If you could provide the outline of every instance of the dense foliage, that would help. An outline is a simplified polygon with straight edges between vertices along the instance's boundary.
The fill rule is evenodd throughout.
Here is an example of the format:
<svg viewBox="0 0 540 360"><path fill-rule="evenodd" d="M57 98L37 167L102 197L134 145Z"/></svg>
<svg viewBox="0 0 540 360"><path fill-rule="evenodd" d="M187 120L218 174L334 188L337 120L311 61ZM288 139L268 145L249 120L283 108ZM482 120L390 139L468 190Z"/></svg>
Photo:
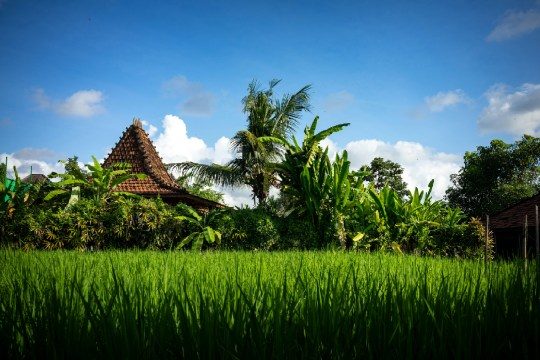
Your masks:
<svg viewBox="0 0 540 360"><path fill-rule="evenodd" d="M200 250L210 248L254 250L315 249L339 248L363 251L387 251L437 256L482 257L486 235L479 221L468 221L460 210L431 199L431 186L426 193L417 189L403 197L388 185L378 190L373 183L367 182L363 172L350 172L347 153L337 154L333 162L317 143L327 134L340 129L347 124L338 125L317 134L316 119L306 130L306 137L301 146L295 141L291 144L281 141L286 146L285 161L274 166L285 181L277 201L268 201L256 208L214 210L209 213L199 214L184 204L173 207L164 203L159 199L149 199L113 191L124 179L140 175L129 174L127 164L104 170L96 160L83 171L75 166L66 166L66 174L54 174L62 180L54 184L25 184L17 177L10 188L2 187L4 199L0 211L3 221L0 225L1 245L29 249L70 249L91 250L112 248L169 249L191 248ZM492 255L492 240L488 254Z"/></svg>
<svg viewBox="0 0 540 360"><path fill-rule="evenodd" d="M524 135L522 139L512 144L508 144L501 140L492 140L489 146L479 146L475 152L467 152L464 156L464 164L458 173L451 176L453 185L446 191L446 198L451 205L459 207L469 216L483 216L497 212L523 199L537 194L540 190L540 138Z"/></svg>
<svg viewBox="0 0 540 360"><path fill-rule="evenodd" d="M95 159L83 169L79 166L76 156L65 161L65 173L50 175L60 181L43 185L23 183L18 177L0 188L2 200L0 208L0 244L14 247L46 249L100 249L111 248L279 250L292 249L338 249L364 251L386 251L434 256L483 257L486 236L489 244L488 254L492 256L492 241L478 220L470 219L458 208L431 198L432 182L424 192L418 189L407 191L401 177L403 170L399 164L377 157L366 167L353 171L346 151L336 154L332 160L320 143L329 136L346 128L349 124L337 124L321 131L317 130L318 116L304 129L304 137L300 142L293 134L301 113L309 109L309 85L278 100L274 95L274 88L280 81L272 81L267 90L261 90L255 81L250 84L243 104L247 119L246 129L238 131L231 141L237 157L226 165L182 163L170 167L181 171L180 183L197 195L220 201L222 195L211 189L211 185L248 185L257 203L256 208L214 210L209 213L198 213L184 205L172 207L157 199L152 200L117 191L123 180L144 178L144 174L132 174L129 164L118 164L105 168ZM490 148L479 148L478 152L466 154L465 168L452 179L463 191L476 191L467 177L481 178L486 166L495 166L486 178L496 183L500 198L508 199L519 191L527 195L537 184L536 153L540 147L536 138L524 137L522 141L511 146L495 140ZM494 176L504 169L508 170L512 186L500 180L502 175ZM280 190L277 198L268 198L271 185ZM462 206L451 194L457 194L457 188L448 192L451 203ZM498 166L496 160L500 158L507 159ZM522 166L526 171L517 173Z"/></svg>
<svg viewBox="0 0 540 360"><path fill-rule="evenodd" d="M362 166L358 171L365 173L365 180L372 182L375 188L379 190L386 186L392 188L402 199L407 193L407 184L403 181L402 176L404 170L401 165L390 160L386 160L380 157L376 157L369 163L371 164Z"/></svg>
<svg viewBox="0 0 540 360"><path fill-rule="evenodd" d="M29 252L0 251L0 358L120 358L297 359L408 358L412 359L499 358L539 358L540 306L535 264L525 269L520 262L495 262L486 267L478 262L398 256L325 252L205 252L106 252L82 254L75 252Z"/></svg>

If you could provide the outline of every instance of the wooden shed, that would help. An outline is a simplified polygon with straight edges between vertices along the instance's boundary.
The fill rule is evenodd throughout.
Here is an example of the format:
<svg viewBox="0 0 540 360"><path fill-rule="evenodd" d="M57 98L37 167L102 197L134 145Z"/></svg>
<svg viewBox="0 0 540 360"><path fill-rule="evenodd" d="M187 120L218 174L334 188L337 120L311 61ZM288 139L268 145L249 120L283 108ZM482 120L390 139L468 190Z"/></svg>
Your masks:
<svg viewBox="0 0 540 360"><path fill-rule="evenodd" d="M104 161L103 166L107 167L120 162L131 164L133 173L144 173L148 177L144 179L130 179L119 185L117 190L141 195L145 197L160 197L167 203L174 205L180 202L187 204L198 210L207 211L214 208L224 207L222 204L191 194L185 189L180 186L167 171L164 165L148 135L144 130L140 120L135 119L132 125L126 129L118 142Z"/></svg>
<svg viewBox="0 0 540 360"><path fill-rule="evenodd" d="M497 255L503 257L524 257L525 236L527 233L527 257L529 258L535 254L536 248L535 233L536 229L535 222L536 212L535 207L540 205L540 193L531 197L524 199L513 205L501 211L490 216L490 229L494 234ZM527 228L525 226L527 220Z"/></svg>

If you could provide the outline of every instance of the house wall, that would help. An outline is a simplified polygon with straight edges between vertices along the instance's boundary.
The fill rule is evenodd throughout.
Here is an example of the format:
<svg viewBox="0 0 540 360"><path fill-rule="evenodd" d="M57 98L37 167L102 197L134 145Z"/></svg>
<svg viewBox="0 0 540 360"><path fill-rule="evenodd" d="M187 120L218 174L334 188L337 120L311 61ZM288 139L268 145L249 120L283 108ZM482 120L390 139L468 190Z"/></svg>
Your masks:
<svg viewBox="0 0 540 360"><path fill-rule="evenodd" d="M523 258L524 252L524 228L518 228L492 229L495 239L495 245L496 257L506 259L515 258ZM536 255L535 234L535 227L528 227L527 248L527 258L532 258Z"/></svg>

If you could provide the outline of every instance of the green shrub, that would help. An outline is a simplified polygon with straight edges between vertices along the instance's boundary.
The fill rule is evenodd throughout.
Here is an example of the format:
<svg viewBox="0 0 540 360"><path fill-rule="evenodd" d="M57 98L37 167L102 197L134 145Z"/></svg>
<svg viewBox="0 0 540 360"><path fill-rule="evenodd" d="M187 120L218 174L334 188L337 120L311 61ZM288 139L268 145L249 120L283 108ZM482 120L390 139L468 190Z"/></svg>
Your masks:
<svg viewBox="0 0 540 360"><path fill-rule="evenodd" d="M465 258L470 258L483 259L485 255L486 230L482 222L476 218L472 218L469 222L460 224L456 226L450 227L441 226L434 232L433 237L436 241L438 255ZM491 232L488 241L488 259L493 259L494 255L494 241Z"/></svg>
<svg viewBox="0 0 540 360"><path fill-rule="evenodd" d="M231 249L256 250L272 250L280 248L280 235L278 229L278 222L277 217L265 210L257 208L254 209L247 208L237 209L224 210L219 218L216 228L222 233L222 248Z"/></svg>
<svg viewBox="0 0 540 360"><path fill-rule="evenodd" d="M66 209L36 209L25 216L21 222L17 245L26 249L36 248L43 249L75 249L136 248L169 249L175 246L186 234L185 226L176 218L177 214L174 209L159 199L131 198L123 199L119 198L109 202L93 199L83 199Z"/></svg>
<svg viewBox="0 0 540 360"><path fill-rule="evenodd" d="M312 224L308 220L292 217L288 217L286 218L280 218L278 222L278 226L280 237L280 241L278 245L279 249L314 249L318 243L317 239L318 235Z"/></svg>

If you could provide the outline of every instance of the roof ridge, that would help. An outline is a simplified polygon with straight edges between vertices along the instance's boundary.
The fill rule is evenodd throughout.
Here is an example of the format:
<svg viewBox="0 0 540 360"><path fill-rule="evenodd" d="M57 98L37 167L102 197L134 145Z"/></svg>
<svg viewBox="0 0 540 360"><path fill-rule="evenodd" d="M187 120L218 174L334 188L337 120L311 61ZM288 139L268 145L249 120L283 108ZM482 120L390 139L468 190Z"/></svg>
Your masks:
<svg viewBox="0 0 540 360"><path fill-rule="evenodd" d="M151 177L160 185L176 190L183 190L174 180L170 174L167 171L157 150L153 144L150 140L148 135L144 129L136 124L132 124L128 130L134 131L135 137L138 143L139 147L143 152L142 156L145 167ZM163 171L165 175L168 179L163 179L163 174L159 174L153 166L150 158L151 154L148 153L148 146L150 147L149 151L153 152L159 162L157 163L163 166ZM145 145L145 139L148 142ZM138 132L139 128L142 133Z"/></svg>
<svg viewBox="0 0 540 360"><path fill-rule="evenodd" d="M197 208L205 209L224 206L216 202L211 201L190 193L186 189L176 182L173 176L168 172L151 139L142 126L142 121L136 118L131 126L126 127L118 141L107 156L103 163L104 168L119 162L127 162L132 164L131 172L136 173L143 173L148 176L144 179L129 179L119 185L118 190L135 193L144 196L161 196L173 204L181 201Z"/></svg>

